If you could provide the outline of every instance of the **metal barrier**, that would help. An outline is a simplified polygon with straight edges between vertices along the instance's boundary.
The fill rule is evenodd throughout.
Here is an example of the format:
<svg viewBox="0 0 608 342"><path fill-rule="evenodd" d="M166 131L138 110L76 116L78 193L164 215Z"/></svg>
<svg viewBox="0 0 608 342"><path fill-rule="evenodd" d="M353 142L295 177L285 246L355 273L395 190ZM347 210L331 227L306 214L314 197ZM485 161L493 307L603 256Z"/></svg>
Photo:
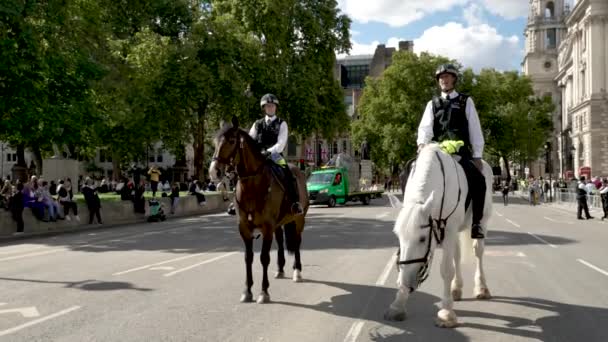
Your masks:
<svg viewBox="0 0 608 342"><path fill-rule="evenodd" d="M578 195L574 191L567 189L556 189L557 191L554 198L557 203L576 205L577 203L576 196ZM587 195L587 202L589 208L597 208L602 209L602 204L601 197L598 193L594 195Z"/></svg>

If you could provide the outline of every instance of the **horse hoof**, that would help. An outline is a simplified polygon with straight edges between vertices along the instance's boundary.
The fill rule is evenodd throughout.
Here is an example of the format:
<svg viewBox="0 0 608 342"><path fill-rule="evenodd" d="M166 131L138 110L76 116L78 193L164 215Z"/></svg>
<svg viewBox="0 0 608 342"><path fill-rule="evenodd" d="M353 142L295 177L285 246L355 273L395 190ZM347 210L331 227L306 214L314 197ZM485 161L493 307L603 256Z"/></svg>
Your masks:
<svg viewBox="0 0 608 342"><path fill-rule="evenodd" d="M281 279L285 278L285 275L283 271L279 271L275 273L275 279Z"/></svg>
<svg viewBox="0 0 608 342"><path fill-rule="evenodd" d="M457 326L458 325L457 318L454 312L455 311L442 309L438 312L437 317L435 321L435 323L437 327L446 328L453 328Z"/></svg>
<svg viewBox="0 0 608 342"><path fill-rule="evenodd" d="M253 302L253 297L251 293L244 293L241 295L240 302L243 303L248 303Z"/></svg>
<svg viewBox="0 0 608 342"><path fill-rule="evenodd" d="M475 295L477 299L485 299L485 300L493 298L492 297L490 291L486 288L481 288L477 290L476 291L476 295Z"/></svg>
<svg viewBox="0 0 608 342"><path fill-rule="evenodd" d="M302 278L301 273L299 270L294 270L293 277L293 281L296 282L302 282Z"/></svg>
<svg viewBox="0 0 608 342"><path fill-rule="evenodd" d="M462 298L462 290L460 289L453 289L451 292L452 297L454 301L460 301Z"/></svg>
<svg viewBox="0 0 608 342"><path fill-rule="evenodd" d="M384 319L390 321L404 321L406 318L406 311L404 310L398 310L391 308L390 308L385 312L384 316Z"/></svg>
<svg viewBox="0 0 608 342"><path fill-rule="evenodd" d="M269 294L265 293L261 293L258 297L257 299L257 303L260 304L268 303L270 302L270 298Z"/></svg>

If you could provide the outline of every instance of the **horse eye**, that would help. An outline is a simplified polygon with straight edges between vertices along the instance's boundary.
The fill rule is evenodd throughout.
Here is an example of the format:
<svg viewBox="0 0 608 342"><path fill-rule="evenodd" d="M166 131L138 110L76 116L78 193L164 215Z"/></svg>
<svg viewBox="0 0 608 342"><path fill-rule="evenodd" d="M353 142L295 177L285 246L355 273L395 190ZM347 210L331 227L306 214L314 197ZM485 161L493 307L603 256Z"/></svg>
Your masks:
<svg viewBox="0 0 608 342"><path fill-rule="evenodd" d="M425 236L421 236L419 239L420 244L421 243L424 243L426 241L426 237Z"/></svg>

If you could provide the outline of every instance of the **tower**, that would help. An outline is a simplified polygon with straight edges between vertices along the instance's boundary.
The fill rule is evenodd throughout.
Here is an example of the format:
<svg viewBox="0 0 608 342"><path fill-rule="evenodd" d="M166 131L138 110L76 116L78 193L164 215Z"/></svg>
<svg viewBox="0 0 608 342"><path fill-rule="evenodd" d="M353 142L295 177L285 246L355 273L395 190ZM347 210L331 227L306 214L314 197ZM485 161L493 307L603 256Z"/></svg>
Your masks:
<svg viewBox="0 0 608 342"><path fill-rule="evenodd" d="M555 129L559 127L561 110L559 106L561 102L561 92L555 80L558 73L558 54L560 42L565 38L567 33L565 21L568 11L564 0L529 0L530 7L527 24L524 32L525 40L525 54L522 64L523 73L531 78L535 95L539 97L550 96L557 107L552 118ZM550 157L551 162L550 169L543 169L539 164L529 167L534 175L542 174L546 171L558 171L557 163L558 157L553 150ZM556 133L550 141L552 146L557 146Z"/></svg>

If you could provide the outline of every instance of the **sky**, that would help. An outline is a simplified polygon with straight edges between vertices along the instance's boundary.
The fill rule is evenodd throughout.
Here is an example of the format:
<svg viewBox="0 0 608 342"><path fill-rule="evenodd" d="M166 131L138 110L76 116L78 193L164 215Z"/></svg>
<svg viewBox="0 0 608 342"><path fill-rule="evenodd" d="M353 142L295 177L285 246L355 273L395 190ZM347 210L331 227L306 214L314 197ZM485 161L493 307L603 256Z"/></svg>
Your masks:
<svg viewBox="0 0 608 342"><path fill-rule="evenodd" d="M351 27L351 38L352 48L349 55L372 54L378 44L385 44L389 47L397 47L399 40L414 40L414 52L426 51L446 56L458 60L465 67L470 67L477 71L489 67L501 70L514 70L521 71L521 64L523 60L525 39L524 34L529 8L529 0L338 0L338 7L353 20Z"/></svg>

